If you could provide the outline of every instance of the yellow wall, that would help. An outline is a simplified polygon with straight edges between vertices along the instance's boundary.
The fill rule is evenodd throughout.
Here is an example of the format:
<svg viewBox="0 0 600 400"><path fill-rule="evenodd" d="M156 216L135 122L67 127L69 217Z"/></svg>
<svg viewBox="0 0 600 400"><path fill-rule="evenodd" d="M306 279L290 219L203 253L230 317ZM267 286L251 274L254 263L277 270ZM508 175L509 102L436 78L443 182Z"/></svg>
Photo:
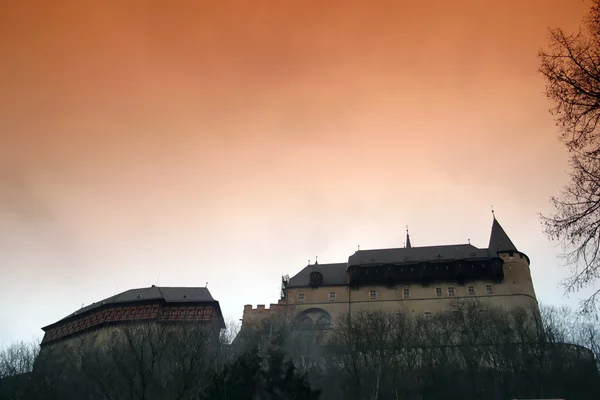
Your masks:
<svg viewBox="0 0 600 400"><path fill-rule="evenodd" d="M243 325L256 326L267 317L284 312L292 319L303 311L313 308L323 309L331 315L334 324L341 315L350 312L375 310L419 316L426 312L435 313L452 310L461 298L474 298L490 306L508 309L519 307L529 308L537 303L527 258L515 252L512 258L508 253L503 253L499 256L504 260L504 282L496 283L490 280L482 280L461 285L454 282L438 282L426 287L420 284L396 285L392 287L381 285L361 285L359 290L351 290L349 286L323 286L316 288L288 288L286 300L267 308L261 306L254 308L250 305L246 305L244 310ZM448 297L448 287L454 287L455 297ZM467 286L474 286L475 295L469 295ZM409 299L403 298L403 289L409 289ZM376 301L370 298L370 290L376 290ZM493 295L487 294L486 285L492 285ZM442 287L442 297L436 297L437 287ZM304 303L298 303L298 294L304 294ZM330 301L329 292L335 292L335 301Z"/></svg>

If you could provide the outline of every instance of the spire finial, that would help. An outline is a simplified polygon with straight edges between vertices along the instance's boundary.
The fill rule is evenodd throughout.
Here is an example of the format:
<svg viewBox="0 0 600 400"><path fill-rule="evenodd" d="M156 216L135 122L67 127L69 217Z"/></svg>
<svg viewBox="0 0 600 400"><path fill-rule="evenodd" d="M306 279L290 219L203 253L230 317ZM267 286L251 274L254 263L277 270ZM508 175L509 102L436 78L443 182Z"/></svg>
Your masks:
<svg viewBox="0 0 600 400"><path fill-rule="evenodd" d="M411 244L409 235L408 226L407 224L406 226L406 243L405 247L407 248L411 248L412 247Z"/></svg>
<svg viewBox="0 0 600 400"><path fill-rule="evenodd" d="M358 245L358 247L357 251L360 251L360 245Z"/></svg>
<svg viewBox="0 0 600 400"><path fill-rule="evenodd" d="M316 256L315 259L315 265L318 265L318 256Z"/></svg>
<svg viewBox="0 0 600 400"><path fill-rule="evenodd" d="M308 265L310 265L310 258L308 261Z"/></svg>
<svg viewBox="0 0 600 400"><path fill-rule="evenodd" d="M468 244L472 244L470 242L470 237L468 240Z"/></svg>
<svg viewBox="0 0 600 400"><path fill-rule="evenodd" d="M494 221L495 219L495 214L493 205L491 206L491 210L493 217Z"/></svg>

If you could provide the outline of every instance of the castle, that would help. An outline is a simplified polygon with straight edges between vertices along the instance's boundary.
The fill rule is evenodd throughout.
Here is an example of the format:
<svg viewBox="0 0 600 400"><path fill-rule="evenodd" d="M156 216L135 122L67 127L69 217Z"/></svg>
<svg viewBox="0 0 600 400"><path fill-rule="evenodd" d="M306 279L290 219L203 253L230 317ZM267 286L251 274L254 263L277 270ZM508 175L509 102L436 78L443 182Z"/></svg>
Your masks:
<svg viewBox="0 0 600 400"><path fill-rule="evenodd" d="M45 349L53 347L58 343L62 344L72 342L74 338L86 338L95 345L104 344L119 334L121 326L139 323L158 323L175 324L188 323L213 325L217 331L226 327L219 304L211 295L207 288L199 287L158 287L153 285L147 288L131 289L82 308L62 319L42 328L45 332L41 345Z"/></svg>
<svg viewBox="0 0 600 400"><path fill-rule="evenodd" d="M309 264L294 276L282 280L281 299L270 307L245 305L242 320L242 330L258 328L269 317L282 316L305 329L331 329L342 315L360 312L382 311L399 315L421 317L427 319L438 313L453 310L462 299L477 299L485 306L509 309L518 307L537 310L537 301L530 273L530 261L527 255L518 251L494 215L488 247L483 249L467 244L412 247L408 231L404 248L360 250L349 256L348 262L329 264ZM130 290L85 307L59 321L44 327L43 347L91 332L95 340L98 331L105 340L119 325L142 321L172 322L186 321L197 322L209 322L219 329L225 326L218 301L214 300L206 288L168 288L153 287Z"/></svg>
<svg viewBox="0 0 600 400"><path fill-rule="evenodd" d="M257 328L266 318L283 314L301 327L327 329L332 328L339 317L348 313L378 311L431 318L434 314L452 310L462 299L476 299L486 306L508 309L520 307L537 310L537 301L530 273L530 261L527 255L518 251L494 215L488 247L481 249L469 244L412 247L407 231L406 246L402 248L367 250L358 250L342 263L308 265L290 279L283 277L281 299L275 304L271 304L269 308L259 304L256 309L249 305L244 306L242 329Z"/></svg>

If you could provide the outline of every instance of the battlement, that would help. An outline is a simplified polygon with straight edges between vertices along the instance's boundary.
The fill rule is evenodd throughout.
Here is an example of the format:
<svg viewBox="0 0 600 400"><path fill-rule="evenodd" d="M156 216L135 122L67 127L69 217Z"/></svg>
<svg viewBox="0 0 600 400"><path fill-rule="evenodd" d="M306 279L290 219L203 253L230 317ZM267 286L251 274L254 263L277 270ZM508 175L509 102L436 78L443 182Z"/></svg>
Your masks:
<svg viewBox="0 0 600 400"><path fill-rule="evenodd" d="M271 303L268 308L263 304L259 304L255 307L252 305L245 305L243 314L242 325L247 327L256 326L260 326L264 320L274 316L280 315L285 307L283 304L279 304Z"/></svg>
<svg viewBox="0 0 600 400"><path fill-rule="evenodd" d="M250 313L250 312L254 313L258 313L265 312L269 313L273 311L279 311L283 308L281 304L271 303L268 308L263 304L259 304L255 307L252 306L254 305L247 304L249 305L244 305L244 314Z"/></svg>

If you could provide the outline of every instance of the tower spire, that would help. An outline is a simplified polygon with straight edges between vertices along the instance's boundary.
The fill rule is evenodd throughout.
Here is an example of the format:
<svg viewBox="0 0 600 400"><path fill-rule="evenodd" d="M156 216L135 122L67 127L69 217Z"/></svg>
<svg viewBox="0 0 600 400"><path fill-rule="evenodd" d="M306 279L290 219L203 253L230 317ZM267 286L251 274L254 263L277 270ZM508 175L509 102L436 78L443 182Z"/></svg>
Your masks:
<svg viewBox="0 0 600 400"><path fill-rule="evenodd" d="M406 229L406 248L410 248L412 247L411 244L409 235L408 226L407 224Z"/></svg>
<svg viewBox="0 0 600 400"><path fill-rule="evenodd" d="M509 237L504 230L495 217L494 216L488 249L495 253L502 251L518 251L516 247L512 242Z"/></svg>

